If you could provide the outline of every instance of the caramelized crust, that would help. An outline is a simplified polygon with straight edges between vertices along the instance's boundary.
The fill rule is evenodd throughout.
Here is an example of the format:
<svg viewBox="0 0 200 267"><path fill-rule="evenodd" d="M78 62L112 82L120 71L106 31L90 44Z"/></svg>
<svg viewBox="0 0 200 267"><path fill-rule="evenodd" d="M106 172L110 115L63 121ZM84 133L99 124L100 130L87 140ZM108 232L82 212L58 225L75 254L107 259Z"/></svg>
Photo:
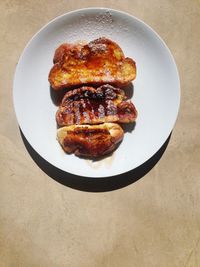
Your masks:
<svg viewBox="0 0 200 267"><path fill-rule="evenodd" d="M73 153L78 156L94 158L102 156L111 152L115 149L117 145L123 138L124 133L122 129L118 124L112 123L105 123L98 125L73 125L60 128L57 132L57 138L64 151L68 153Z"/></svg>
<svg viewBox="0 0 200 267"><path fill-rule="evenodd" d="M96 89L92 87L88 87L84 86L80 88L72 90L66 93L58 110L56 114L56 120L58 125L61 126L77 124L97 124L107 122L112 122L127 123L135 121L137 116L137 112L135 107L131 101L127 101L123 90L119 89L107 84L100 87Z"/></svg>
<svg viewBox="0 0 200 267"><path fill-rule="evenodd" d="M58 90L63 88L67 88L73 86L77 86L85 84L91 84L100 85L104 83L108 83L113 84L119 86L123 86L135 79L136 75L136 65L134 61L129 58L125 58L123 52L119 46L114 42L108 39L104 38L99 38L85 45L81 44L63 44L56 49L53 62L54 62L54 65L50 71L49 76L49 81L53 89Z"/></svg>

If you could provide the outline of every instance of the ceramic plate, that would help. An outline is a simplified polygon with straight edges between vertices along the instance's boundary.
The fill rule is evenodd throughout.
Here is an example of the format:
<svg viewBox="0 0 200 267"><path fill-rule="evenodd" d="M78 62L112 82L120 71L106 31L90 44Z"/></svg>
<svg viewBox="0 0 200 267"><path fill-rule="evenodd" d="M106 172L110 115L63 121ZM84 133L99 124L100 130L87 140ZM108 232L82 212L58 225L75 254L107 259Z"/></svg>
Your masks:
<svg viewBox="0 0 200 267"><path fill-rule="evenodd" d="M180 88L177 68L171 53L160 37L146 24L140 20L128 14L107 8L91 8L73 11L58 17L47 24L30 40L23 52L18 63L15 74L13 91L15 111L19 125L24 135L30 144L43 158L56 167L69 173L87 177L106 177L121 174L138 167L156 153L166 140L173 128L177 117L180 99ZM138 117L134 129L126 132L123 141L114 153L100 160L94 161L65 154L56 139L56 127L55 115L57 107L53 99L48 80L48 74L53 64L52 60L56 47L65 42L89 41L103 36L111 39L120 45L126 57L132 57L137 63L137 77L133 84L131 97L138 111Z"/></svg>

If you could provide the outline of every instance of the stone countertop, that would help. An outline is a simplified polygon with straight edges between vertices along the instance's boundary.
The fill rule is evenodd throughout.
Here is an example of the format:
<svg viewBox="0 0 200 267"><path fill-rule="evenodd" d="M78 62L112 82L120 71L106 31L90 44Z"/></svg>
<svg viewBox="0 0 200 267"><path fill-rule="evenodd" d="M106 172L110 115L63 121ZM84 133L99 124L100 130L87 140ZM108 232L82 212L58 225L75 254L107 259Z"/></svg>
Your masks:
<svg viewBox="0 0 200 267"><path fill-rule="evenodd" d="M0 119L1 123L0 132L0 267L98 267L102 266L113 267L125 266L150 267L200 267L200 134L199 111L200 95L199 91L200 77L200 0L170 0L162 1L158 0L90 1L39 0L32 1L5 0L0 2L0 34L1 38L0 49L1 58L0 65ZM65 186L51 178L34 162L24 145L14 112L12 96L12 87L15 68L22 50L30 38L46 23L57 16L72 10L91 6L103 6L125 11L141 19L155 29L164 40L172 52L178 67L181 83L181 104L178 118L167 148L159 162L144 176L136 182L117 190L99 193L82 191Z"/></svg>

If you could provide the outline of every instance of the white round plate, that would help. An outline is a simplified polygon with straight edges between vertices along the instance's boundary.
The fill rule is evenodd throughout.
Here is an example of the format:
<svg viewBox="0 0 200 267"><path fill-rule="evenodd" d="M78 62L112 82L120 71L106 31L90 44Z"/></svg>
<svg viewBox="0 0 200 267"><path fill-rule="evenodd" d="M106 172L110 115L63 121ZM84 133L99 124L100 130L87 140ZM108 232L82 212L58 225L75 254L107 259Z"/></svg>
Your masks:
<svg viewBox="0 0 200 267"><path fill-rule="evenodd" d="M58 17L47 24L29 41L20 58L15 72L13 93L15 110L19 125L29 143L40 156L59 169L77 175L88 177L108 177L124 173L138 167L156 153L166 140L173 128L177 117L180 99L180 86L177 68L173 58L168 48L158 35L148 25L134 17L122 12L105 8L89 8L74 11ZM123 141L113 154L100 160L94 161L65 154L56 139L56 127L55 114L58 108L52 100L48 78L48 73L53 65L52 61L55 49L64 42L89 41L103 36L111 39L120 45L126 57L131 57L136 61L137 69L137 78L133 81L134 91L132 99L138 111L138 116L134 130L130 132L126 132Z"/></svg>

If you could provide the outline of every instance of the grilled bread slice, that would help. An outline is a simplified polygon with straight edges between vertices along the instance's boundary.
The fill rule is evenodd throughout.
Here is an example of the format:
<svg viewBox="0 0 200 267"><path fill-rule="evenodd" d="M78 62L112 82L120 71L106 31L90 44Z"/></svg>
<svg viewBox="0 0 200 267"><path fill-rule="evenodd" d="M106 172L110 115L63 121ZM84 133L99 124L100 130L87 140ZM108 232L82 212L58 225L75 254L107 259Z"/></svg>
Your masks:
<svg viewBox="0 0 200 267"><path fill-rule="evenodd" d="M136 78L136 64L131 58L125 57L121 48L114 42L106 38L99 38L84 45L82 44L63 44L56 49L53 61L54 65L50 71L49 76L49 81L52 88L56 90L64 88L69 88L73 86L78 86L86 84L101 85L105 83L113 84L119 86L124 86Z"/></svg>
<svg viewBox="0 0 200 267"><path fill-rule="evenodd" d="M76 125L66 126L61 128L57 130L57 138L64 151L70 154L73 153L78 156L93 158L100 157L109 153L113 151L116 147L119 142L123 139L124 133L122 129L118 124L112 123L105 123L98 125Z"/></svg>
<svg viewBox="0 0 200 267"><path fill-rule="evenodd" d="M97 88L97 89L92 87L84 86L80 88L72 90L66 93L56 114L56 121L59 126L63 126L77 124L97 124L107 122L112 122L127 123L135 121L137 115L137 111L135 107L131 101L127 101L123 90L119 89L107 84Z"/></svg>

